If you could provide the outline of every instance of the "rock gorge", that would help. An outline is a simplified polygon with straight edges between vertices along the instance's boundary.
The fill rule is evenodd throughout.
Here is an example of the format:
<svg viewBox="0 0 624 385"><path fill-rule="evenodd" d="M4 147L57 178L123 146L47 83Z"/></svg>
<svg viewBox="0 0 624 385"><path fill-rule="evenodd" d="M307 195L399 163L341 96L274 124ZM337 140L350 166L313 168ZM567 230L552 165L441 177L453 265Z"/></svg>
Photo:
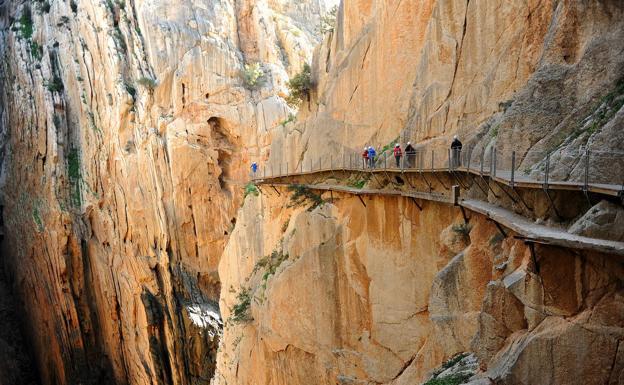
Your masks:
<svg viewBox="0 0 624 385"><path fill-rule="evenodd" d="M624 258L620 255L540 244L531 246L477 212L468 212L468 223L457 206L385 196L358 197L347 193L321 193L295 186L247 187L250 162L274 169L285 163L297 167L372 145L411 141L427 148L446 148L453 134L478 153L493 148L525 154L523 166L533 166L530 156L561 148L552 175L575 177L583 172L582 158L565 154L582 150L617 154L624 135L624 4L620 1L343 0L339 5L334 29L321 35L317 26L336 2L319 0L63 0L34 1L0 0L1 89L0 94L0 201L2 216L2 263L19 315L26 353L43 384L422 384L455 362L471 362L471 384L624 384ZM522 191L530 211L496 191L485 194L469 190L466 194L569 233L622 242L623 211L620 198L569 192ZM310 61L314 87L293 120L285 100L288 80ZM598 157L590 172L610 181L623 176L616 159ZM264 75L261 83L248 85L240 74L257 62ZM314 180L325 183L364 183L369 187L392 189L392 181ZM18 381L0 378L1 385Z"/></svg>

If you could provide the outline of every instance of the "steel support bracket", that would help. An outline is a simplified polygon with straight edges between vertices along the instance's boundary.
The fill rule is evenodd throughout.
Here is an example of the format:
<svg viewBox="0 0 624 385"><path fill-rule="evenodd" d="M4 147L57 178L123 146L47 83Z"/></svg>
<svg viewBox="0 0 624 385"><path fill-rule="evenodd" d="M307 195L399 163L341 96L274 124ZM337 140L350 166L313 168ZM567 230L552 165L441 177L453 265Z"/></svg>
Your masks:
<svg viewBox="0 0 624 385"><path fill-rule="evenodd" d="M413 202L418 208L421 211L423 211L423 209L421 205L417 202L416 198L412 197L411 198Z"/></svg>
<svg viewBox="0 0 624 385"><path fill-rule="evenodd" d="M503 227L496 221L491 218L487 217L489 218L486 218L488 221L493 222L501 234L505 238L507 238L507 235Z"/></svg>

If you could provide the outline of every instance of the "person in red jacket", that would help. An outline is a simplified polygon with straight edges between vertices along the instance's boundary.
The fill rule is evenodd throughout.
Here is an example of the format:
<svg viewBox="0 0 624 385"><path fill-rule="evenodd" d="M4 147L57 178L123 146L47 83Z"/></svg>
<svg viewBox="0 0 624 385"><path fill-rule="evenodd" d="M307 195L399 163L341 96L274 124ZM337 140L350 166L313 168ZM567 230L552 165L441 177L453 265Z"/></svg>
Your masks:
<svg viewBox="0 0 624 385"><path fill-rule="evenodd" d="M363 168L366 168L368 164L368 147L364 147L363 153L362 154L363 164Z"/></svg>
<svg viewBox="0 0 624 385"><path fill-rule="evenodd" d="M396 143L393 151L396 163L396 167L399 168L400 168L400 163L402 155L402 151L400 147L399 143Z"/></svg>

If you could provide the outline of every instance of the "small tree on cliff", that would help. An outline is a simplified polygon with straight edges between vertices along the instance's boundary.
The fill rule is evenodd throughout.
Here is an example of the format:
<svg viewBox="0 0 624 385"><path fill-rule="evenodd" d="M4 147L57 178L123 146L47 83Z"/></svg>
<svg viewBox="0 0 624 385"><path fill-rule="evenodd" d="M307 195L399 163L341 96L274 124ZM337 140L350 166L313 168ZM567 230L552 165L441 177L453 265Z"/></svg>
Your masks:
<svg viewBox="0 0 624 385"><path fill-rule="evenodd" d="M333 6L325 15L321 16L320 20L319 29L320 33L323 35L327 33L333 32L335 27L338 8L337 6Z"/></svg>
<svg viewBox="0 0 624 385"><path fill-rule="evenodd" d="M310 92L312 88L311 71L310 65L306 63L303 67L302 71L289 80L287 84L289 91L289 95L286 99L286 101L291 107L296 108L306 99L308 102L310 97Z"/></svg>

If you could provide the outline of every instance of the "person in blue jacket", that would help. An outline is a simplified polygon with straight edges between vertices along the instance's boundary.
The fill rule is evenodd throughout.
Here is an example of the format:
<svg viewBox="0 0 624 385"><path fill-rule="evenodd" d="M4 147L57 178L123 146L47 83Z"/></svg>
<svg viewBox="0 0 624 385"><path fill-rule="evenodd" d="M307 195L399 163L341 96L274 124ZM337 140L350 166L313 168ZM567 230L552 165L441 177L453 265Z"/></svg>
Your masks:
<svg viewBox="0 0 624 385"><path fill-rule="evenodd" d="M257 163L255 162L254 161L251 165L252 176L253 175L255 177L258 167Z"/></svg>
<svg viewBox="0 0 624 385"><path fill-rule="evenodd" d="M368 156L370 164L370 168L374 168L375 166L375 162L376 152L375 150L371 145L368 150Z"/></svg>

